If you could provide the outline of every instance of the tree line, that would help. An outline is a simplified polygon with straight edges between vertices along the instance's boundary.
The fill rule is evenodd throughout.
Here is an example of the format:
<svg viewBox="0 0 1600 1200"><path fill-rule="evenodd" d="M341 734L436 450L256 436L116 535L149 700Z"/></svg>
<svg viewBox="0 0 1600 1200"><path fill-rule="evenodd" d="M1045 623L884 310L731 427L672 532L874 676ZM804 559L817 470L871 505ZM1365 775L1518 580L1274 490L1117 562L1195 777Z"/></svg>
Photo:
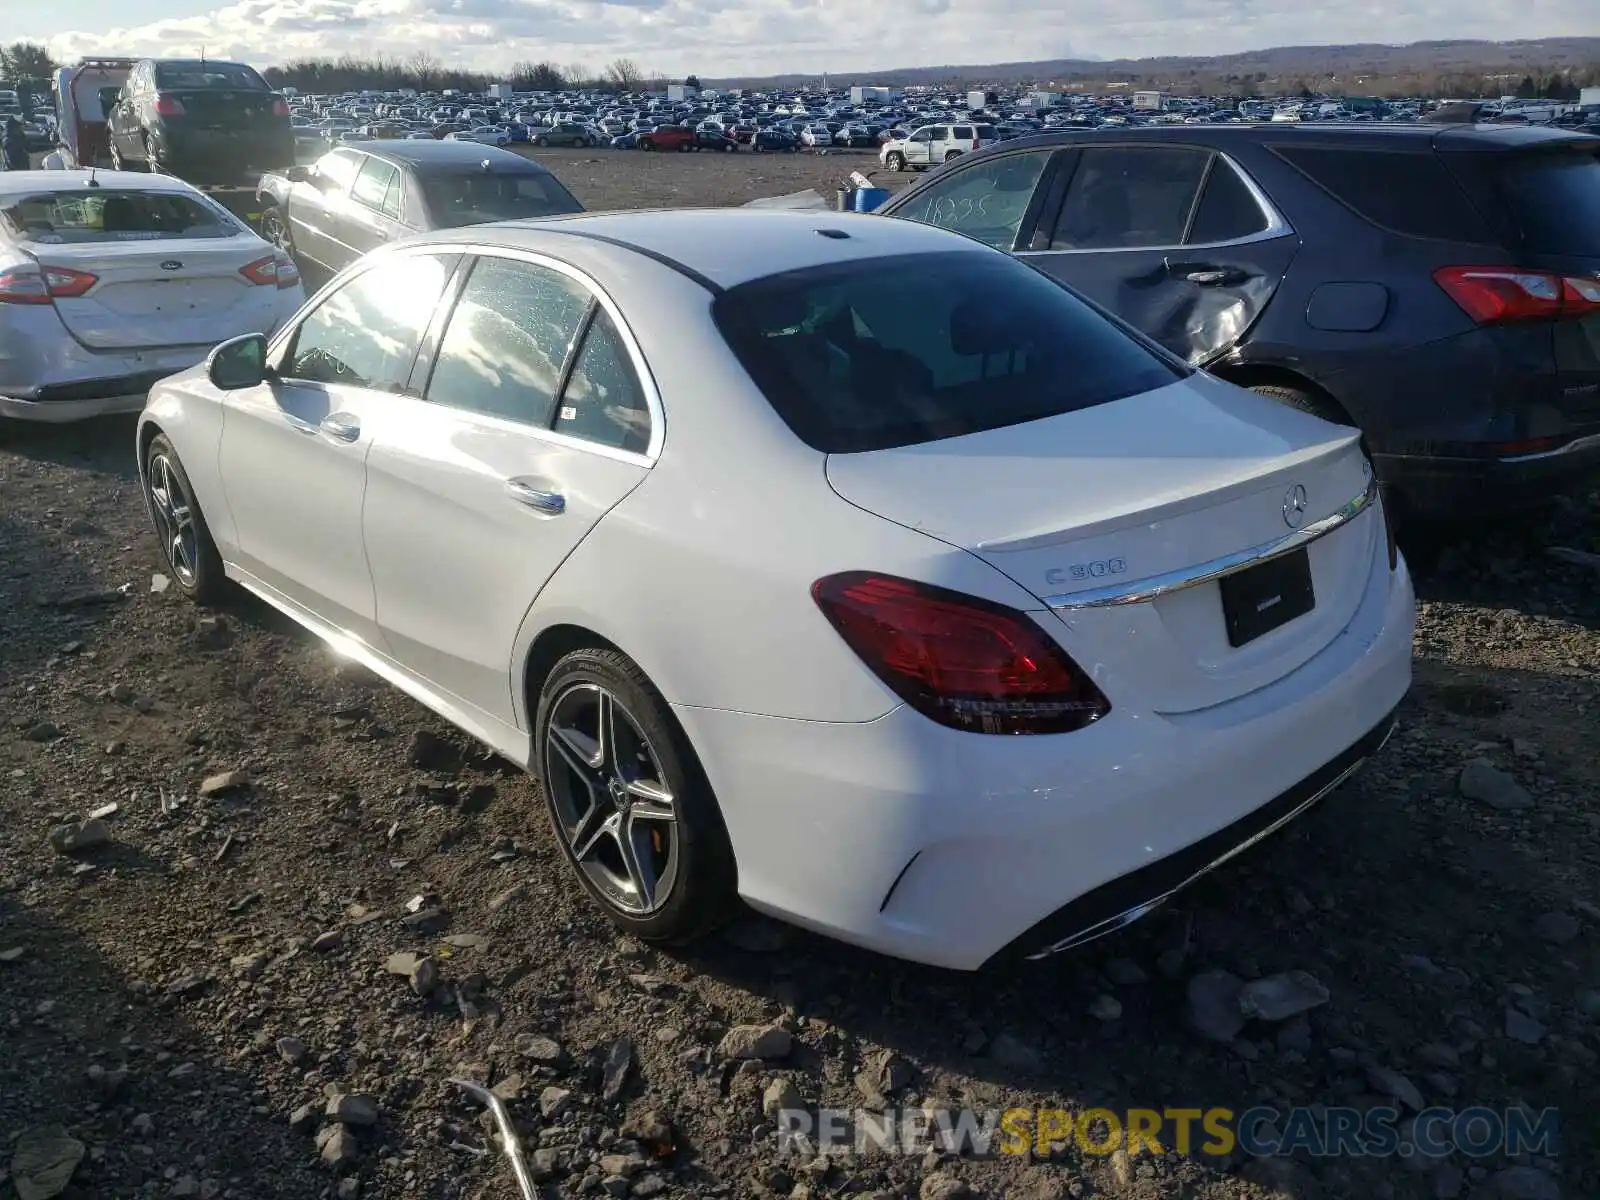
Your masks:
<svg viewBox="0 0 1600 1200"><path fill-rule="evenodd" d="M332 94L361 91L393 91L412 88L420 92L460 91L482 93L491 83L509 83L518 90L547 91L574 89L632 91L665 85L665 81L650 77L630 58L618 58L596 71L584 63L558 64L548 61L514 63L506 72L486 73L446 65L429 51L419 51L407 57L391 56L361 57L348 54L335 59L301 59L265 69L264 76L275 87L289 86L308 94Z"/></svg>

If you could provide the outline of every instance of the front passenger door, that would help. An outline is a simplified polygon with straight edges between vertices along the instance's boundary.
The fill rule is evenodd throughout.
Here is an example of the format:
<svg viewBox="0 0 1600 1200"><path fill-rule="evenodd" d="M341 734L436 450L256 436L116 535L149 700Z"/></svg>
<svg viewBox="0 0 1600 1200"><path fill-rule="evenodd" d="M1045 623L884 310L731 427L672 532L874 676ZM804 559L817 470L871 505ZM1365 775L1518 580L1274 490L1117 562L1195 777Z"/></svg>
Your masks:
<svg viewBox="0 0 1600 1200"><path fill-rule="evenodd" d="M908 165L926 165L931 162L930 145L933 135L933 128L925 127L915 131L906 139L905 152Z"/></svg>
<svg viewBox="0 0 1600 1200"><path fill-rule="evenodd" d="M237 564L277 598L370 647L383 645L376 626L372 581L364 556L361 523L366 486L366 463L376 422L402 401L422 335L433 315L457 260L455 255L417 254L390 258L346 281L307 312L275 342L268 360L273 373L263 385L228 393L218 462L234 533Z"/></svg>

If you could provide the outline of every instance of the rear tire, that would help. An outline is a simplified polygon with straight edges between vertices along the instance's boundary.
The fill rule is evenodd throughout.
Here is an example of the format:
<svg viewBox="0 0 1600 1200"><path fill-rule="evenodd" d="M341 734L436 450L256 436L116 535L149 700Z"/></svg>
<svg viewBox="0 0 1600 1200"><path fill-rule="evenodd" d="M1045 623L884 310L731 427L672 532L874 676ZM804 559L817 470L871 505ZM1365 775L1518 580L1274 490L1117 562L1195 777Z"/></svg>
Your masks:
<svg viewBox="0 0 1600 1200"><path fill-rule="evenodd" d="M945 156L943 161L947 163L961 156L963 152L961 151L950 151Z"/></svg>
<svg viewBox="0 0 1600 1200"><path fill-rule="evenodd" d="M718 805L690 744L655 687L633 661L614 649L582 648L563 656L546 678L537 701L532 762L556 840L583 886L616 926L646 941L682 943L708 933L736 911L737 877L732 850ZM612 730L609 748L597 743L588 725L609 710ZM631 791L629 782L655 785L641 791L667 794L665 803ZM635 876L618 848L629 845L641 870ZM552 728L578 733L578 737L552 737ZM629 880L647 882L648 888L629 887ZM614 809L616 815L602 824L599 818ZM594 765L589 750L598 750L599 765Z"/></svg>
<svg viewBox="0 0 1600 1200"><path fill-rule="evenodd" d="M1336 424L1353 425L1351 419L1335 405L1312 391L1291 386L1259 384L1251 386L1249 390L1275 400L1284 405L1305 412Z"/></svg>

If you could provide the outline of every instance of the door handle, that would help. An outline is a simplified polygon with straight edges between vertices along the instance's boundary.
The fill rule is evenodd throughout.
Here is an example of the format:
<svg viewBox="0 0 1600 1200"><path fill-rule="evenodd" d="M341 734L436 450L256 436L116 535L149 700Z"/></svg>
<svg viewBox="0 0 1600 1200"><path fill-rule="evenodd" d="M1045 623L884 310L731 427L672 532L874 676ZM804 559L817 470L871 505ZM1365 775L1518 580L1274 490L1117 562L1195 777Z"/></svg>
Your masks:
<svg viewBox="0 0 1600 1200"><path fill-rule="evenodd" d="M360 423L355 417L344 413L333 413L321 420L318 429L339 442L352 443L358 439L360 434Z"/></svg>
<svg viewBox="0 0 1600 1200"><path fill-rule="evenodd" d="M1236 284L1244 281L1249 275L1238 267L1223 267L1207 263L1183 262L1174 262L1168 261L1166 265L1169 275L1203 286L1214 286Z"/></svg>
<svg viewBox="0 0 1600 1200"><path fill-rule="evenodd" d="M298 432L308 435L316 435L320 430L316 423L308 421L293 414L285 412L283 415L286 422Z"/></svg>
<svg viewBox="0 0 1600 1200"><path fill-rule="evenodd" d="M506 480L505 489L508 496L517 502L537 512L551 516L563 514L566 506L565 497L561 493L543 488L524 480L514 478Z"/></svg>

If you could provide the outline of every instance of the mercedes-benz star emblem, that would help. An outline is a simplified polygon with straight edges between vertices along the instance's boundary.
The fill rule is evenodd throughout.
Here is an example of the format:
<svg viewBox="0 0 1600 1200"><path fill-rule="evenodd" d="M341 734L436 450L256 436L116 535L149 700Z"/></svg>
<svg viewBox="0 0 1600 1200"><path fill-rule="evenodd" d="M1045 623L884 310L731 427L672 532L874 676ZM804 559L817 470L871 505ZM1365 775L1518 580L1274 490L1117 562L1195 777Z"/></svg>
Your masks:
<svg viewBox="0 0 1600 1200"><path fill-rule="evenodd" d="M1307 489L1301 484L1294 484L1285 495L1282 507L1282 514L1286 525L1293 529L1298 529L1304 522L1308 505Z"/></svg>
<svg viewBox="0 0 1600 1200"><path fill-rule="evenodd" d="M163 260L159 265L162 270L170 272L177 271L183 267L182 260Z"/></svg>

